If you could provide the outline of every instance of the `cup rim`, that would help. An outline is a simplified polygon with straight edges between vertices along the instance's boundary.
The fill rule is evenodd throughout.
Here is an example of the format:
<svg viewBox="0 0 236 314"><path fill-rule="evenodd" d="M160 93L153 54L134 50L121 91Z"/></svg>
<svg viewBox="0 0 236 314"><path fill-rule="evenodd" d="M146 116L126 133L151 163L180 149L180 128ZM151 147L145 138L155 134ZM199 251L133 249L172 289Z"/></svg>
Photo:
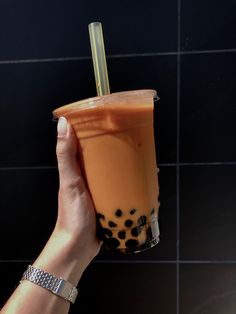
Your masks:
<svg viewBox="0 0 236 314"><path fill-rule="evenodd" d="M57 118L65 113L67 114L76 110L82 110L89 109L97 107L99 107L99 102L101 102L101 106L102 105L111 98L115 97L119 98L124 96L129 97L142 97L144 98L151 95L153 97L154 101L158 101L160 99L157 94L156 90L152 89L142 89L138 90L134 90L118 92L112 93L108 95L97 96L88 98L73 102L55 109L53 112L53 117Z"/></svg>

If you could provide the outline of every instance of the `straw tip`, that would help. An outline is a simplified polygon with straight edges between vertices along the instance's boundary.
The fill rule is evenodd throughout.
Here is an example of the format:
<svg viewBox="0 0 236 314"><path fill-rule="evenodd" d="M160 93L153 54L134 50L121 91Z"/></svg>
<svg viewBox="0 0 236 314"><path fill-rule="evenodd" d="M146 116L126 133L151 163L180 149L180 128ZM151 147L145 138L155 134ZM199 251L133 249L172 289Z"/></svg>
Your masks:
<svg viewBox="0 0 236 314"><path fill-rule="evenodd" d="M99 25L101 25L101 22L97 21L95 21L88 24L89 27Z"/></svg>

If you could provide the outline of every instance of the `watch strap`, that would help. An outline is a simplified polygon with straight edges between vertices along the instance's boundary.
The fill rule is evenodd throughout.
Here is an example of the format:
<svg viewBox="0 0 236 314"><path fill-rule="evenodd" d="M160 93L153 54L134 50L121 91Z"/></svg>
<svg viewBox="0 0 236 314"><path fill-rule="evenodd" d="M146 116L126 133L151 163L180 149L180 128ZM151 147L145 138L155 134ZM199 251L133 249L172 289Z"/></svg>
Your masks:
<svg viewBox="0 0 236 314"><path fill-rule="evenodd" d="M28 265L27 269L24 273L20 282L24 281L22 280L27 280L44 288L48 290L54 294L63 298L68 301L69 301L74 304L75 301L78 294L78 291L76 287L75 287L69 282L61 278L59 278L49 273L38 268L33 267L32 265Z"/></svg>

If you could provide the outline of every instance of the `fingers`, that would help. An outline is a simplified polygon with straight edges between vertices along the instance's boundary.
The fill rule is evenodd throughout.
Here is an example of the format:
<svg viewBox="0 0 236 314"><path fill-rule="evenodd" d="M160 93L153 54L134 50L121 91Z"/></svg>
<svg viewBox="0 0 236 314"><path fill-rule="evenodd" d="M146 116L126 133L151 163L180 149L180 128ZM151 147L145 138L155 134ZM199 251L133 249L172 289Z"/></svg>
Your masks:
<svg viewBox="0 0 236 314"><path fill-rule="evenodd" d="M57 129L58 134L57 139L57 145L56 149L58 164L59 175L60 181L60 187L78 187L83 188L83 180L81 176L77 158L77 140L74 132L71 126L64 117L60 117L58 122Z"/></svg>

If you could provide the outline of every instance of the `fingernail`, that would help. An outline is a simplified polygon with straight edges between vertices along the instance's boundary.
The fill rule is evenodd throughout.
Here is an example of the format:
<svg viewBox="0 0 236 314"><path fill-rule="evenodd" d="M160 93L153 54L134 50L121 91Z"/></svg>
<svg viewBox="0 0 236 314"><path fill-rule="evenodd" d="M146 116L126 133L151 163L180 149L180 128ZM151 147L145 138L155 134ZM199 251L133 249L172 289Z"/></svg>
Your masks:
<svg viewBox="0 0 236 314"><path fill-rule="evenodd" d="M67 131L67 122L66 118L62 117L60 117L58 123L57 128L58 136L60 137L64 137L66 135Z"/></svg>

